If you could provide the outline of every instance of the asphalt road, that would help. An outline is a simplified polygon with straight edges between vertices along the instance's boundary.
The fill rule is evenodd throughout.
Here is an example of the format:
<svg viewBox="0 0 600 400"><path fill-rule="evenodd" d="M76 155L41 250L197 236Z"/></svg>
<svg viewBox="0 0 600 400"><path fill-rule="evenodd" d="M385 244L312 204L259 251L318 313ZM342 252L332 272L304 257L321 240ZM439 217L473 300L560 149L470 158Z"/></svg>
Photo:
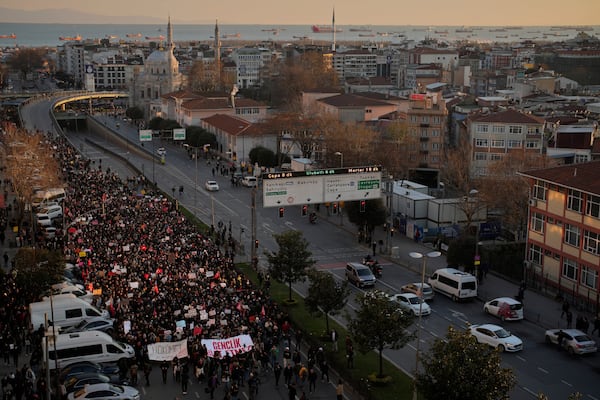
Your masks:
<svg viewBox="0 0 600 400"><path fill-rule="evenodd" d="M480 301L458 304L438 294L432 304L433 314L422 319L420 349L425 352L435 340L443 337L450 325L463 330L468 323L493 323L505 326L524 341L524 352L502 355L503 364L515 371L519 383L510 395L513 400L534 399L541 391L553 399L565 399L572 393L580 391L586 400L600 400L600 387L597 383L600 369L599 356L571 357L543 343L545 326L532 320L506 323L484 314ZM250 231L251 223L251 190L244 187L232 187L227 176L214 175L222 190L212 193L204 191L204 181L213 179L212 167L202 160L190 160L182 146L166 142L154 142L154 148L163 147L167 150L165 166L147 156L153 152L147 143L141 153L133 148L139 147L136 129L119 119L119 130L113 117L104 117L103 121L121 135L128 137L131 142L124 147L110 140L110 136L87 138L103 144L112 151L125 157L167 192L173 187L185 186L180 201L206 223L221 222L227 226L231 223L233 235L248 248L251 244ZM300 207L286 207L284 219L279 217L277 208L262 208L260 194L257 198L257 236L260 242L259 256L266 250L276 251L277 247L272 235L290 229L296 229L303 232L319 268L330 271L337 279L344 279L343 270L346 261L358 261L371 250L356 241L356 229L345 219L338 216L325 216L323 206L316 225L310 224L307 218L301 216ZM400 258L380 258L384 266L384 275L376 287L394 294L403 284L420 280L421 262L411 259L407 254L412 251L428 252L432 249L396 235L390 245L399 248ZM415 369L416 341L402 349L385 351L385 356L409 374ZM69 133L69 138L91 158L105 158L105 166L111 157L92 146L86 145L84 133ZM482 286L480 292L489 294L490 298L502 295L513 296L516 292L499 292L499 288L510 287L500 280L489 278ZM445 257L428 259L427 272L446 266ZM557 305L548 300L546 308L548 313L556 312ZM354 297L361 290L354 288L349 307L356 307ZM296 284L293 288L303 294L306 290L306 284ZM375 238L385 240L384 232L378 231ZM45 127L43 121L35 119L35 123ZM248 259L248 252L237 260ZM149 392L144 398L151 398L155 395ZM43 111L31 114L43 116ZM341 324L345 324L344 319L337 319Z"/></svg>

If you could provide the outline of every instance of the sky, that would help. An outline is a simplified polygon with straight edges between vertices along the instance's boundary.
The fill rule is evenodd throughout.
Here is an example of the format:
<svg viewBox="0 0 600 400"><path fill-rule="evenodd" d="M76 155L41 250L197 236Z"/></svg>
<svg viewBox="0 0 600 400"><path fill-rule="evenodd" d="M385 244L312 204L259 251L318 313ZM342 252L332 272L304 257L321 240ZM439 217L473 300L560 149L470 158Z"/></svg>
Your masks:
<svg viewBox="0 0 600 400"><path fill-rule="evenodd" d="M218 1L180 0L176 1L162 0L103 0L99 1L81 0L0 0L0 6L19 10L71 9L98 15L141 16L160 18L170 15L173 23L211 23L218 19L221 24L261 24L268 25L319 24L330 24L334 6L337 25L463 25L467 26L532 25L600 25L600 0L408 0L340 0L336 2L319 0L222 0ZM73 21L52 21L59 23L67 23Z"/></svg>

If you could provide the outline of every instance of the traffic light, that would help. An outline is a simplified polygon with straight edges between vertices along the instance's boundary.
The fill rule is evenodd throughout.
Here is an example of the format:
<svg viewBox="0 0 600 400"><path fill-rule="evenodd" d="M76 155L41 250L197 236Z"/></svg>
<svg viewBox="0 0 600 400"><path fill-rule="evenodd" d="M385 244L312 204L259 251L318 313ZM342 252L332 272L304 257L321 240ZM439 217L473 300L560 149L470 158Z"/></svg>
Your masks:
<svg viewBox="0 0 600 400"><path fill-rule="evenodd" d="M361 200L360 203L360 212L365 212L366 206L366 200Z"/></svg>
<svg viewBox="0 0 600 400"><path fill-rule="evenodd" d="M332 209L332 214L337 214L338 210L338 203L336 202L331 206L333 206Z"/></svg>
<svg viewBox="0 0 600 400"><path fill-rule="evenodd" d="M284 217L284 207L280 207L279 210L279 217L282 218Z"/></svg>
<svg viewBox="0 0 600 400"><path fill-rule="evenodd" d="M302 208L302 216L306 216L308 213L308 205L303 205Z"/></svg>
<svg viewBox="0 0 600 400"><path fill-rule="evenodd" d="M258 249L259 245L259 241L260 240L256 239L254 245L255 243L255 248Z"/></svg>

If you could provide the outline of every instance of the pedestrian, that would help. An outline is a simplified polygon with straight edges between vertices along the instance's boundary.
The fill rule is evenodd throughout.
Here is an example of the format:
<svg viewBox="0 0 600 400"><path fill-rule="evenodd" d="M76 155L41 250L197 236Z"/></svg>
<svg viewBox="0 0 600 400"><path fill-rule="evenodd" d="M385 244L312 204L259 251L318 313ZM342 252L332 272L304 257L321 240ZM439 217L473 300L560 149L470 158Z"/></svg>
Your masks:
<svg viewBox="0 0 600 400"><path fill-rule="evenodd" d="M293 382L288 384L288 399L291 400L295 400L297 391L294 383Z"/></svg>
<svg viewBox="0 0 600 400"><path fill-rule="evenodd" d="M188 390L189 374L189 367L187 363L183 365L182 370L181 377L182 395L186 395Z"/></svg>
<svg viewBox="0 0 600 400"><path fill-rule="evenodd" d="M324 359L323 363L320 368L321 368L321 379L323 382L325 379L328 384L329 382L329 375L328 370L329 372L329 367L327 361L325 360Z"/></svg>
<svg viewBox="0 0 600 400"><path fill-rule="evenodd" d="M593 335L597 330L599 333L600 336L600 314L597 314L594 320L593 325L594 327L591 333Z"/></svg>
<svg viewBox="0 0 600 400"><path fill-rule="evenodd" d="M293 375L293 369L291 365L292 364L287 364L284 368L283 370L284 382L287 386L288 385L291 383L291 379Z"/></svg>
<svg viewBox="0 0 600 400"><path fill-rule="evenodd" d="M9 256L7 252L5 252L3 256L4 260L4 267L7 268L8 268L8 266Z"/></svg>
<svg viewBox="0 0 600 400"><path fill-rule="evenodd" d="M350 368L354 368L354 359L353 361L354 353L353 346L351 343L350 345L347 349L347 355L346 353L347 361L347 368L352 369Z"/></svg>
<svg viewBox="0 0 600 400"><path fill-rule="evenodd" d="M590 323L587 317L588 316L583 316L581 326L582 324L582 331L587 334L588 332Z"/></svg>
<svg viewBox="0 0 600 400"><path fill-rule="evenodd" d="M276 363L275 361L274 369L273 367L275 378L275 386L278 386L282 371L282 367L278 361Z"/></svg>
<svg viewBox="0 0 600 400"><path fill-rule="evenodd" d="M214 393L218 385L218 380L216 374L216 372L213 372L210 377L208 381L208 392L210 395L210 400L214 399Z"/></svg>
<svg viewBox="0 0 600 400"><path fill-rule="evenodd" d="M572 314L570 310L566 312L567 328L571 328L572 324Z"/></svg>
<svg viewBox="0 0 600 400"><path fill-rule="evenodd" d="M181 185L179 188L179 195L181 198L184 192L184 187Z"/></svg>
<svg viewBox="0 0 600 400"><path fill-rule="evenodd" d="M570 306L568 300L565 299L563 303L562 308L561 318L566 315L569 311Z"/></svg>
<svg viewBox="0 0 600 400"><path fill-rule="evenodd" d="M133 386L137 385L138 377L138 365L134 358L134 360L133 363L131 365L129 370L131 382Z"/></svg>
<svg viewBox="0 0 600 400"><path fill-rule="evenodd" d="M332 328L331 334L332 350L335 352L339 351L338 350L338 334L335 328L333 330Z"/></svg>
<svg viewBox="0 0 600 400"><path fill-rule="evenodd" d="M343 384L341 379L338 379L338 382L336 388L336 399L339 400L343 400L344 388Z"/></svg>
<svg viewBox="0 0 600 400"><path fill-rule="evenodd" d="M148 361L144 366L144 374L146 385L146 386L150 386L150 376L152 369L152 367L150 363Z"/></svg>
<svg viewBox="0 0 600 400"><path fill-rule="evenodd" d="M372 255L375 256L376 256L377 243L378 242L374 241L372 243Z"/></svg>
<svg viewBox="0 0 600 400"><path fill-rule="evenodd" d="M309 370L308 374L309 390L309 394L316 390L316 384L318 377L318 375L314 367Z"/></svg>
<svg viewBox="0 0 600 400"><path fill-rule="evenodd" d="M165 359L161 364L161 366L160 367L162 376L163 384L166 384L167 382L167 376L169 365L167 361Z"/></svg>

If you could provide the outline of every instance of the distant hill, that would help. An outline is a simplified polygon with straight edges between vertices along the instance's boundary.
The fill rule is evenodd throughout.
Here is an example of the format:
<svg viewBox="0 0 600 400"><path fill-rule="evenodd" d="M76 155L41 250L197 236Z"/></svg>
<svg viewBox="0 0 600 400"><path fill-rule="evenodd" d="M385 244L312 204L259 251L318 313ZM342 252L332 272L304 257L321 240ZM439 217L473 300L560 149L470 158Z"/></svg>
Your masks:
<svg viewBox="0 0 600 400"><path fill-rule="evenodd" d="M113 16L92 14L69 9L48 9L32 11L23 10L0 7L0 22L21 23L57 23L66 24L75 22L79 24L160 24L165 22L167 15L163 18L159 18L146 16ZM172 20L173 23L194 23L189 21L180 21Z"/></svg>

